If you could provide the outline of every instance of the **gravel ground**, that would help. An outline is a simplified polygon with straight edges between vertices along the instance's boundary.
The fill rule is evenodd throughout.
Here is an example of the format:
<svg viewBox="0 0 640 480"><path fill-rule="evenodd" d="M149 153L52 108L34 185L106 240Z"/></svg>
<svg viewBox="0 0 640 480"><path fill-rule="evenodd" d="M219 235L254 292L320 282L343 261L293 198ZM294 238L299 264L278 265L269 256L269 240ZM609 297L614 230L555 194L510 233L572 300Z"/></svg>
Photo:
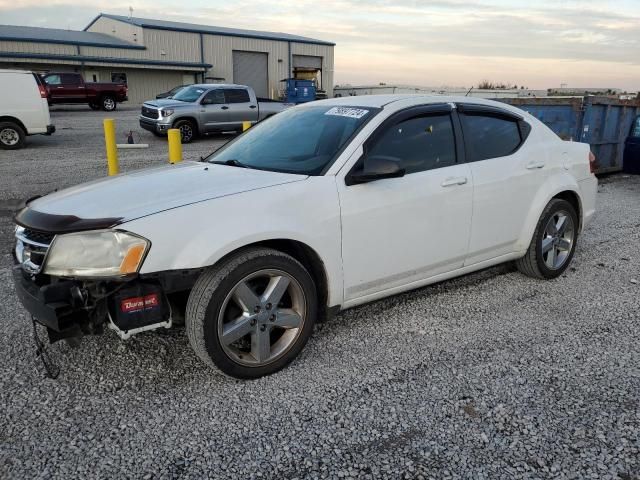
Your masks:
<svg viewBox="0 0 640 480"><path fill-rule="evenodd" d="M51 346L49 352L62 371L57 381L44 378L42 366L34 354L30 322L13 294L8 253L0 259L0 478L492 478L547 478L640 479L640 178L619 175L602 179L598 215L582 237L571 269L559 279L544 282L526 278L506 265L350 310L319 326L300 358L279 374L254 381L236 381L211 372L196 359L182 330L146 333L124 343L111 333L85 340L75 350L62 343ZM56 125L71 125L74 130L34 140L34 148L18 154L35 168L23 172L14 160L0 166L1 193L13 200L102 174L101 139L77 140L72 133L103 114L54 113ZM154 145L147 153L139 153L127 168L165 159L161 142L150 136L143 137ZM2 253L12 244L7 203L0 213ZM188 147L187 155L198 155L215 144L206 139ZM78 172L74 163L81 151L88 169ZM122 112L122 125L134 123L135 113ZM73 172L57 173L59 164L74 166ZM45 160L40 153L49 151L48 142L59 142Z"/></svg>

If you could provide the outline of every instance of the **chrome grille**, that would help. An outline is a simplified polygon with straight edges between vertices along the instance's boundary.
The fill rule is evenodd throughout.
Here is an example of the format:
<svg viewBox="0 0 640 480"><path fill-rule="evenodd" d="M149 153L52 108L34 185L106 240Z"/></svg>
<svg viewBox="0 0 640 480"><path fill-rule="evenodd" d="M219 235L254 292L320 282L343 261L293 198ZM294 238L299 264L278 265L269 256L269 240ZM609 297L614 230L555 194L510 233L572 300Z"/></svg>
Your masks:
<svg viewBox="0 0 640 480"><path fill-rule="evenodd" d="M55 236L54 234L33 230L18 226L15 232L16 241L15 252L15 257L25 271L29 273L35 274L40 272L44 264L48 250Z"/></svg>
<svg viewBox="0 0 640 480"><path fill-rule="evenodd" d="M142 116L148 118L154 119L158 119L159 117L159 110L145 106L142 106L141 113Z"/></svg>

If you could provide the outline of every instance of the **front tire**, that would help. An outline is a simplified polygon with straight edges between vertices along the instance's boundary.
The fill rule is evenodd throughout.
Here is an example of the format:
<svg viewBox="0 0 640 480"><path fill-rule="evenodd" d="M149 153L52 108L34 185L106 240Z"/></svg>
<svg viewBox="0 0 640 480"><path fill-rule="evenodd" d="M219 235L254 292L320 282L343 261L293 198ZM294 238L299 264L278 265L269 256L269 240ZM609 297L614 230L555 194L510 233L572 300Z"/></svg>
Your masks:
<svg viewBox="0 0 640 480"><path fill-rule="evenodd" d="M0 148L8 150L18 149L24 147L25 144L26 134L22 127L13 122L0 122Z"/></svg>
<svg viewBox="0 0 640 480"><path fill-rule="evenodd" d="M579 221L577 213L572 205L565 200L553 198L545 208L538 222L530 245L525 256L516 261L517 268L526 275L534 278L545 279L551 279L560 276L568 267L574 255L578 236Z"/></svg>
<svg viewBox="0 0 640 480"><path fill-rule="evenodd" d="M301 351L310 337L317 314L317 296L314 281L306 269L294 258L276 250L265 248L252 248L240 252L218 266L203 273L196 283L189 297L186 310L186 329L191 346L199 358L209 366L221 370L224 374L237 378L250 379L272 374L288 365Z"/></svg>
<svg viewBox="0 0 640 480"><path fill-rule="evenodd" d="M197 133L195 125L191 121L187 120L179 120L174 123L173 128L180 129L181 139L181 143L189 143L195 138Z"/></svg>

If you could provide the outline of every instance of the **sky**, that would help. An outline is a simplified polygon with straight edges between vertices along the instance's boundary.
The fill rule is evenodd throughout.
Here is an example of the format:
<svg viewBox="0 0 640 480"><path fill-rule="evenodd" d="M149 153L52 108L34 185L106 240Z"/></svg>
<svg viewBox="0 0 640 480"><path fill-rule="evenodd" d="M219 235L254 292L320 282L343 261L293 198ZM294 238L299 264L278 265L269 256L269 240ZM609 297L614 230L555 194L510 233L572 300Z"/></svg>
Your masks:
<svg viewBox="0 0 640 480"><path fill-rule="evenodd" d="M640 91L640 0L478 0L299 0L291 1L267 0L27 0L0 0L0 24L36 26L81 30L100 12L127 15L131 6L134 16L303 35L336 43L334 80L336 84L368 85L381 83L414 85L470 87L485 80L535 88L570 87L604 87Z"/></svg>

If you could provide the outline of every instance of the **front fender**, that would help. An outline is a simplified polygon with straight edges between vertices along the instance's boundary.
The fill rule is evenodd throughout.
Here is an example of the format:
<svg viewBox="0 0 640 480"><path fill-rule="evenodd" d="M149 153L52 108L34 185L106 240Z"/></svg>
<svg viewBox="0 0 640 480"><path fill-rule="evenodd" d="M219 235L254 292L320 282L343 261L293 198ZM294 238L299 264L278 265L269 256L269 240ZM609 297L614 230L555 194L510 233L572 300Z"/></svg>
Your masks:
<svg viewBox="0 0 640 480"><path fill-rule="evenodd" d="M582 223L582 201L578 184L574 177L563 171L548 179L539 188L532 202L522 231L516 246L518 252L524 254L530 245L534 232L540 217L544 209L554 197L563 192L569 191L574 193L578 199L580 206L578 214L580 223Z"/></svg>
<svg viewBox="0 0 640 480"><path fill-rule="evenodd" d="M329 305L342 304L342 274L340 213L334 177L311 177L304 181L281 185L230 195L161 212L125 223L122 227L147 238L153 243L139 273L151 273L170 270L181 270L213 266L228 254L246 246L268 240L293 240L304 244L316 252L324 264L329 285Z"/></svg>

